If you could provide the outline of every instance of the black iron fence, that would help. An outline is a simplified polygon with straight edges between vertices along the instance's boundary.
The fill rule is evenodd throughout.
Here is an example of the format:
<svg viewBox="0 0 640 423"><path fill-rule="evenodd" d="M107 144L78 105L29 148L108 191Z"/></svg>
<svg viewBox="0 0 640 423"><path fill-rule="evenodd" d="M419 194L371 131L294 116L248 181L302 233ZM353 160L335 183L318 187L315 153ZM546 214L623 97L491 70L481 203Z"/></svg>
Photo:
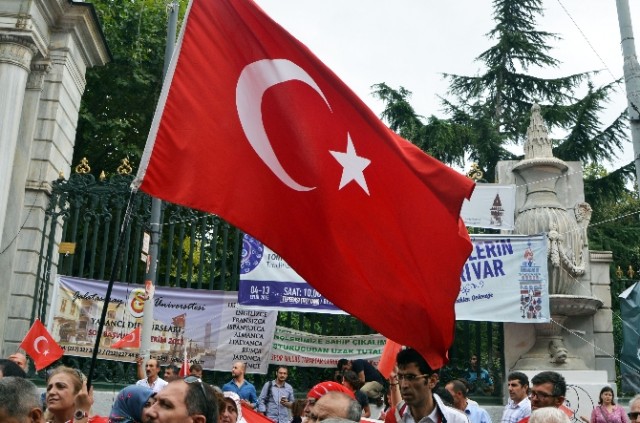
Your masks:
<svg viewBox="0 0 640 423"><path fill-rule="evenodd" d="M69 179L59 179L53 183L50 202L46 212L32 317L46 322L48 300L56 263L58 274L100 280L109 280L117 254L116 247L130 194L131 169L125 162L114 176L96 178L90 173L88 163L79 164ZM157 286L169 287L237 291L242 232L216 216L171 204L163 203L161 217L162 229L158 262ZM442 371L442 380L467 376L467 364L471 355L478 355L482 367L489 371L493 387L480 386L472 395L501 399L504 369L502 324L487 322L457 322L456 343L450 351L450 365ZM125 239L121 265L115 280L136 284L144 283L145 264L141 258L144 231L149 232L151 200L144 192L134 195L130 222L123 235ZM280 312L277 325L317 334L334 335L370 334L373 330L351 316L308 313ZM101 360L96 370L95 385L125 385L136 380L135 364ZM289 379L298 392L303 393L316 383L334 377L334 369L291 367ZM207 382L221 385L230 378L230 373L206 371L204 377ZM64 357L65 363L88 371L88 359L76 357ZM271 368L268 374L251 377L258 389L273 376L275 368ZM55 234L60 236L62 244L58 245Z"/></svg>

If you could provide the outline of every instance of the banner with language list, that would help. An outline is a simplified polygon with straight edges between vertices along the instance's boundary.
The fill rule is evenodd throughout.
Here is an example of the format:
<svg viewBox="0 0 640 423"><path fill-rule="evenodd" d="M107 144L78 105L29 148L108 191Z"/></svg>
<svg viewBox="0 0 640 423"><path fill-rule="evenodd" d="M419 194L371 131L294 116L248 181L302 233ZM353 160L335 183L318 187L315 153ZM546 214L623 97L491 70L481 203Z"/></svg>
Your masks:
<svg viewBox="0 0 640 423"><path fill-rule="evenodd" d="M138 354L138 348L113 349L112 345L141 326L146 301L154 301L154 311L151 341L151 357L157 359L161 365L182 362L186 343L188 359L193 363L199 363L207 370L229 371L235 361L247 361L247 372L265 374L268 368L278 311L266 310L248 310L237 307L237 292L156 287L153 297L148 298L143 286L115 282L100 343L99 358L112 360L132 362ZM50 332L68 355L90 357L93 350L108 282L57 276L48 325Z"/></svg>

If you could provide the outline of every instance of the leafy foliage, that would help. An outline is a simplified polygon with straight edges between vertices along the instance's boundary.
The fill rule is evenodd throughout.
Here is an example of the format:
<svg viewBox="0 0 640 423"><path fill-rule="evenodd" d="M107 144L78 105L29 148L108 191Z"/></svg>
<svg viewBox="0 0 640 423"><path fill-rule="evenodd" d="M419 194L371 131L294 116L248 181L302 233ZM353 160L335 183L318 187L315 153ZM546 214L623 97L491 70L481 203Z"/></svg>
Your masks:
<svg viewBox="0 0 640 423"><path fill-rule="evenodd" d="M113 173L123 158L128 157L132 163L137 163L142 154L162 84L164 56L166 42L167 22L166 0L95 0L91 1L97 9L113 60L105 66L89 69L86 76L87 84L81 105L73 163L77 163L85 156L94 169Z"/></svg>

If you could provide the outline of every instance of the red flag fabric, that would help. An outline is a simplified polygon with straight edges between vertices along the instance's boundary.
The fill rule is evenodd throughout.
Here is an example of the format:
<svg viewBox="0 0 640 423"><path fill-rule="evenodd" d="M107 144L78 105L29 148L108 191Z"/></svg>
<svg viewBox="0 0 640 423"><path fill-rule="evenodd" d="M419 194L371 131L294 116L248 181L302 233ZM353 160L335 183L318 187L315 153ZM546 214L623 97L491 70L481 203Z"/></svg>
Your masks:
<svg viewBox="0 0 640 423"><path fill-rule="evenodd" d="M133 348L140 348L141 343L140 334L140 326L135 329L115 343L111 345L111 348L116 349L124 348L128 347Z"/></svg>
<svg viewBox="0 0 640 423"><path fill-rule="evenodd" d="M189 375L190 373L190 369L188 357L187 352L186 343L184 343L184 349L183 362L181 368L179 372L179 376L183 378Z"/></svg>
<svg viewBox="0 0 640 423"><path fill-rule="evenodd" d="M273 421L264 415L254 410L244 402L241 402L242 411L242 415L244 419L247 423L273 423Z"/></svg>
<svg viewBox="0 0 640 423"><path fill-rule="evenodd" d="M20 346L33 360L37 372L46 367L59 359L64 355L64 351L58 344L40 321L37 319L27 333Z"/></svg>
<svg viewBox="0 0 640 423"><path fill-rule="evenodd" d="M439 368L446 362L446 353L454 338L454 304L459 292L461 269L472 248L459 214L463 199L470 196L474 186L472 181L429 156L388 129L364 103L301 43L270 19L254 2L247 0L193 0L161 97L134 187L162 199L217 214L269 246L326 298L389 338L419 350L432 367Z"/></svg>
<svg viewBox="0 0 640 423"><path fill-rule="evenodd" d="M379 372L386 378L388 379L394 368L396 364L396 358L402 347L401 345L389 339L387 339L381 355L381 357L377 367Z"/></svg>

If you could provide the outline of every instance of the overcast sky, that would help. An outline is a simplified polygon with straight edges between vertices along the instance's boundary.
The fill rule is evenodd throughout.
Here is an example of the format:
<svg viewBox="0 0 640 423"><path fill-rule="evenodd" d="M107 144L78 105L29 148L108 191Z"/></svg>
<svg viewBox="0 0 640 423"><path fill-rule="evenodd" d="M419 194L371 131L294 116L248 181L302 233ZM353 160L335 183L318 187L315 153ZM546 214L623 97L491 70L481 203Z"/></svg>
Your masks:
<svg viewBox="0 0 640 423"><path fill-rule="evenodd" d="M473 60L493 43L484 35L494 27L492 1L485 0L255 0L267 13L307 46L344 81L379 115L383 106L371 96L371 85L382 81L395 88L402 86L413 92L411 103L419 114L426 116L433 114L443 117L438 96L445 96L449 84L441 78L442 73L472 75L483 72L482 64ZM559 34L563 39L554 42L551 55L562 62L559 68L536 73L545 77L564 76L582 71L603 70L594 80L599 86L622 76L622 58L615 0L544 0L545 14L539 21L538 29ZM623 87L608 106L604 123L607 124L627 106ZM640 0L629 0L635 33L640 29ZM630 141L619 161L626 163L632 160L633 153Z"/></svg>

